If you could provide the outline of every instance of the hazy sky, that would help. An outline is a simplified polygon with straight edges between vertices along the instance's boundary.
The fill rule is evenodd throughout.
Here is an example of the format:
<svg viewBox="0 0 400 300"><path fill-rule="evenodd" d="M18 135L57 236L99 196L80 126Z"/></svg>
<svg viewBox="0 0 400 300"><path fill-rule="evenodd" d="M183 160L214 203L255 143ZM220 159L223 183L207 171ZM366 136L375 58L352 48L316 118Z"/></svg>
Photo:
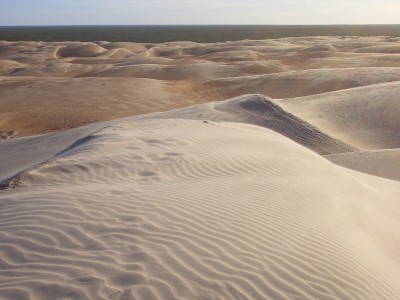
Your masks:
<svg viewBox="0 0 400 300"><path fill-rule="evenodd" d="M0 25L79 25L102 24L239 24L380 24L400 24L400 0L260 0L205 0L201 1L189 0L81 0L0 0Z"/></svg>

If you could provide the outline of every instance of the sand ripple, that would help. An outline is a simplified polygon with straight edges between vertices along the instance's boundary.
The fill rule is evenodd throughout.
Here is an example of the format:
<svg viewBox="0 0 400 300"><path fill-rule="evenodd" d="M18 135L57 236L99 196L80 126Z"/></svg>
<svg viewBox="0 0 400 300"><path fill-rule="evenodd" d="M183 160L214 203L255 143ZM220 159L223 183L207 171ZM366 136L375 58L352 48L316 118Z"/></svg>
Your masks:
<svg viewBox="0 0 400 300"><path fill-rule="evenodd" d="M273 132L253 125L182 120L145 120L126 122L103 129L86 142L70 149L51 161L23 175L20 188L1 191L0 293L4 299L316 299L396 299L400 292L398 258L399 235L398 216L393 209L400 191L399 184L337 167L316 154Z"/></svg>

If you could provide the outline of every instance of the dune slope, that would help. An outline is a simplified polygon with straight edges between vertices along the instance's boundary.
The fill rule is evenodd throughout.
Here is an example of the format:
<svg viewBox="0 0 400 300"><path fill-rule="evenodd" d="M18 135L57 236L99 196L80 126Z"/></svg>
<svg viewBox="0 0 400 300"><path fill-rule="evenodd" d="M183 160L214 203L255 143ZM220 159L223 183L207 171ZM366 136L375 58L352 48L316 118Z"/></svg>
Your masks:
<svg viewBox="0 0 400 300"><path fill-rule="evenodd" d="M0 103L5 109L0 111L0 130L13 130L22 136L49 132L86 125L91 123L125 117L137 114L148 113L168 108L171 109L186 106L203 100L196 99L196 95L187 95L191 89L189 85L178 83L173 84L163 81L138 78L51 78L23 77L0 77Z"/></svg>
<svg viewBox="0 0 400 300"><path fill-rule="evenodd" d="M1 217L0 294L6 299L264 299L396 299L400 291L400 272L398 254L400 217L397 212L400 183L351 171L334 165L317 154L270 130L249 124L198 120L169 119L155 114L154 117L138 118L115 124L89 135L90 139L69 148L48 162L21 175L19 187L0 191L2 213Z"/></svg>
<svg viewBox="0 0 400 300"><path fill-rule="evenodd" d="M380 84L304 97L285 99L278 102L283 108L322 130L343 141L349 143L363 150L394 149L400 147L400 124L399 120L400 114L399 96L400 90L400 82Z"/></svg>
<svg viewBox="0 0 400 300"><path fill-rule="evenodd" d="M271 99L263 95L252 95L250 94L223 101L212 102L205 104L201 104L163 113L151 114L148 116L137 116L141 119L152 118L157 115L157 118L168 118L208 120L219 122L223 121L234 122L238 122L256 125L271 129L276 132L283 135L308 148L322 155L338 153L358 151L356 147L345 143L329 135L301 119L283 109Z"/></svg>
<svg viewBox="0 0 400 300"><path fill-rule="evenodd" d="M270 74L217 79L211 80L206 83L208 87L217 91L222 89L227 96L237 96L248 93L259 93L268 95L274 98L288 98L305 96L318 94L381 83L391 82L400 80L400 68L379 67L375 68L325 68L289 71Z"/></svg>
<svg viewBox="0 0 400 300"><path fill-rule="evenodd" d="M400 149L386 149L384 150L366 151L326 155L325 158L338 165L365 173L377 176L400 181Z"/></svg>

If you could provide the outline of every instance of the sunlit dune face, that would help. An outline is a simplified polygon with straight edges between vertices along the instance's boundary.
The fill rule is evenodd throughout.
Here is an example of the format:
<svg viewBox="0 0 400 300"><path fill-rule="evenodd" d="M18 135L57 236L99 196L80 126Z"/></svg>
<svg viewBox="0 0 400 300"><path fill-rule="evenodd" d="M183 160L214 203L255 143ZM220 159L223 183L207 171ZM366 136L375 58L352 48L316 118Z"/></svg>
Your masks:
<svg viewBox="0 0 400 300"><path fill-rule="evenodd" d="M276 98L294 98L399 80L400 56L397 41L379 37L359 38L314 37L310 38L285 38L277 40L244 41L204 44L189 42L176 42L161 44L119 43L101 42L92 43L72 42L45 43L41 42L3 42L0 46L0 103L3 108L0 113L0 130L16 130L19 135L35 134L74 127L98 121L152 112L163 111L188 105L233 97L248 93L260 93Z"/></svg>

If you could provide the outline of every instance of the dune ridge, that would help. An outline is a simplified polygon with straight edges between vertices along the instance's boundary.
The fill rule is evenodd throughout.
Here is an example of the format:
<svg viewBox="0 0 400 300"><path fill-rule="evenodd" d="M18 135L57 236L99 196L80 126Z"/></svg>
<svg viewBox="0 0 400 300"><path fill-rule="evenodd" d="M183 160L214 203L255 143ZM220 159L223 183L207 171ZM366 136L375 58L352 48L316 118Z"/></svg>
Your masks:
<svg viewBox="0 0 400 300"><path fill-rule="evenodd" d="M236 122L256 125L273 130L322 155L358 151L358 149L333 138L304 121L285 111L279 106L263 95L246 95L232 99L189 107L166 112L138 116L133 119L193 119L220 122ZM115 120L101 122L72 129L66 132L51 133L43 136L28 137L10 140L5 144L0 145L0 164L3 168L0 172L0 184L6 187L8 182L12 182L15 178L33 168L55 158L91 138L91 134L103 128L122 122L121 118ZM9 149L13 149L12 153Z"/></svg>
<svg viewBox="0 0 400 300"><path fill-rule="evenodd" d="M311 125L286 111L278 105L265 97L259 96L251 96L246 99L235 101L230 100L213 106L215 109L237 114L241 114L245 113L250 114L253 121L252 123L271 129L320 154L329 154L345 152L352 152L358 149L330 136L321 131L317 128ZM256 121L255 119L260 119Z"/></svg>
<svg viewBox="0 0 400 300"><path fill-rule="evenodd" d="M245 95L223 101L212 102L205 104L200 104L167 112L138 116L139 119L146 119L154 117L172 119L194 119L221 122L237 122L256 125L270 129L289 138L298 143L322 155L338 153L358 151L359 149L333 137L292 114L286 111L272 99L262 95Z"/></svg>
<svg viewBox="0 0 400 300"><path fill-rule="evenodd" d="M121 120L114 120L116 121L101 122L85 126L72 129L65 132L60 132L37 136L14 139L8 140L0 144L0 163L1 167L0 174L0 185L6 187L8 182L13 180L21 174L59 156L61 154L89 139L91 134L115 123L121 122Z"/></svg>

